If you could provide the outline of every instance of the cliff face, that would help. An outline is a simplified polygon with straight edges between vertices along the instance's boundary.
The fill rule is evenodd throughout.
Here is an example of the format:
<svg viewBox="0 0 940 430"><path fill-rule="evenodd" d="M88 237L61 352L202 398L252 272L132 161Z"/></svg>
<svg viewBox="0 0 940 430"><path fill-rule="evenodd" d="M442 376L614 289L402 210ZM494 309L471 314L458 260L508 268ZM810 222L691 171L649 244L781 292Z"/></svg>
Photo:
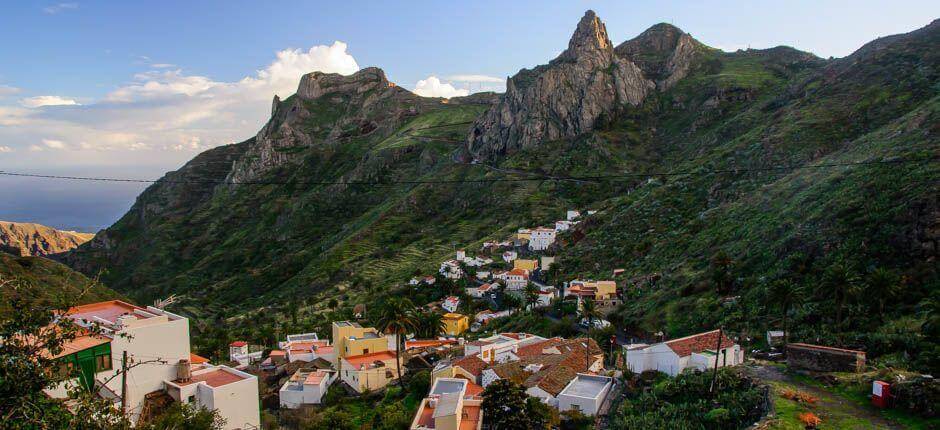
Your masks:
<svg viewBox="0 0 940 430"><path fill-rule="evenodd" d="M647 78L653 80L659 90L667 90L688 75L697 52L705 47L682 30L669 24L662 23L654 26L645 31L635 38L624 42L615 48L617 55L630 60L639 67Z"/></svg>
<svg viewBox="0 0 940 430"><path fill-rule="evenodd" d="M283 101L275 98L272 109L272 117L249 144L245 156L237 161L226 179L234 183L251 181L276 168L299 161L308 150L315 147L321 149L336 145L351 139L360 138L376 133L382 135L387 134L401 126L402 122L423 112L421 98L389 82L381 68L369 67L348 76L331 73L313 72L302 77L296 94Z"/></svg>
<svg viewBox="0 0 940 430"><path fill-rule="evenodd" d="M507 81L507 89L501 100L473 124L468 135L468 150L473 157L479 159L492 159L501 154L536 145L543 141L577 136L593 129L599 117L612 114L626 106L637 106L656 85L644 77L642 71L633 63L616 55L603 23L592 11L588 11L579 23L565 51L547 65L521 71Z"/></svg>
<svg viewBox="0 0 940 430"><path fill-rule="evenodd" d="M42 256L60 253L73 249L91 239L95 234L59 230L39 224L0 221L0 247L4 248L11 253L21 256Z"/></svg>

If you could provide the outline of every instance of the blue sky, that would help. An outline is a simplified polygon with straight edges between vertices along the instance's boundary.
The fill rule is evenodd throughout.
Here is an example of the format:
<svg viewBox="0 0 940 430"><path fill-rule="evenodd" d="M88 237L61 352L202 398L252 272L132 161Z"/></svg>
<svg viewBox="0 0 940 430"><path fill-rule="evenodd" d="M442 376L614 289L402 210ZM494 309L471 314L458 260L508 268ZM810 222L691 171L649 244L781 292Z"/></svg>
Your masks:
<svg viewBox="0 0 940 430"><path fill-rule="evenodd" d="M178 167L202 149L251 137L265 120L273 94L290 95L301 74L316 69L348 73L359 67L379 66L399 85L434 95L453 95L467 90L502 89L504 79L522 68L543 64L563 50L576 23L586 9L594 9L604 21L615 45L659 22L672 22L708 45L728 50L789 45L826 57L847 55L875 37L911 31L940 16L940 1L741 2L676 1L672 2L604 1L340 2L105 2L68 0L60 2L5 2L0 13L0 170L153 178ZM114 221L131 203L140 186L90 184L56 185L0 178L0 201L18 200L17 207L0 203L0 219L35 220L65 226L104 226ZM95 214L67 216L71 210L94 201ZM30 198L19 198L16 190L26 187Z"/></svg>

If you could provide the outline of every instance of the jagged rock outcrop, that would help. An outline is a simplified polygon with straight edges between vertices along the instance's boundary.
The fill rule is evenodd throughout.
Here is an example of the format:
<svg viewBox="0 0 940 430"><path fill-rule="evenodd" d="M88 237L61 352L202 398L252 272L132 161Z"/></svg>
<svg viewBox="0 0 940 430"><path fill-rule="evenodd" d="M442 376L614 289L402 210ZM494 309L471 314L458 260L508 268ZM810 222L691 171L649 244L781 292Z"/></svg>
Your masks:
<svg viewBox="0 0 940 430"><path fill-rule="evenodd" d="M73 249L91 239L95 234L60 230L40 224L0 221L0 247L19 256L43 256L60 253Z"/></svg>
<svg viewBox="0 0 940 430"><path fill-rule="evenodd" d="M662 90L668 89L689 74L697 51L704 48L702 44L680 29L670 24L660 23L648 29L635 38L624 42L615 48L615 52L620 56L631 61L643 70L645 76L656 82L657 89Z"/></svg>
<svg viewBox="0 0 940 430"><path fill-rule="evenodd" d="M521 71L507 80L507 89L500 102L491 108L474 123L469 132L467 149L474 158L485 159L535 145L542 141L573 137L593 129L599 118L604 115L612 115L624 107L638 105L655 86L652 81L645 79L639 67L615 54L604 24L590 9L580 21L565 51L547 65Z"/></svg>
<svg viewBox="0 0 940 430"><path fill-rule="evenodd" d="M369 67L347 76L334 73L312 72L302 77L296 94L282 101L275 96L272 109L272 117L251 142L244 157L237 161L226 180L236 183L254 180L264 173L299 160L309 148L326 147L375 132L388 133L398 128L403 121L420 113L430 99L424 99L388 81L383 70L375 67Z"/></svg>

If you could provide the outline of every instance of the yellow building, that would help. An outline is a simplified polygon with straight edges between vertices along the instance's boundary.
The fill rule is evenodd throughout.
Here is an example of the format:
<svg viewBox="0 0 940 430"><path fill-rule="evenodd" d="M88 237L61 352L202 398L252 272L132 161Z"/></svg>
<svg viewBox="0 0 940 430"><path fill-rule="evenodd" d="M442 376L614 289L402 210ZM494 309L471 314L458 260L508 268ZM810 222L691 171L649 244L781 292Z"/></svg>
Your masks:
<svg viewBox="0 0 940 430"><path fill-rule="evenodd" d="M515 269L523 269L533 271L538 267L538 260L515 259L513 262Z"/></svg>
<svg viewBox="0 0 940 430"><path fill-rule="evenodd" d="M398 378L396 356L394 351L385 351L345 357L340 359L340 378L359 393L378 390L386 386L392 381Z"/></svg>
<svg viewBox="0 0 940 430"><path fill-rule="evenodd" d="M359 324L355 322L345 321L332 322L332 339L336 357L336 365L339 369L342 357L356 356L380 352L389 351L388 342L385 336L378 332L375 328L369 327L363 327Z"/></svg>
<svg viewBox="0 0 940 430"><path fill-rule="evenodd" d="M444 334L451 336L457 336L469 329L469 318L465 315L454 313L448 313L443 316L442 320L444 324Z"/></svg>

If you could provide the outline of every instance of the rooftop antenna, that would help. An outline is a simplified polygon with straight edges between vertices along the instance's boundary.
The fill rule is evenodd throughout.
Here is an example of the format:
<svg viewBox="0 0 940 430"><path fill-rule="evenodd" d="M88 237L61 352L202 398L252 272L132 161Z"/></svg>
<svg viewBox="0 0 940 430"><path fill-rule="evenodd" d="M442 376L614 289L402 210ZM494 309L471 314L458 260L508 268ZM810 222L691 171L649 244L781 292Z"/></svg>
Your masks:
<svg viewBox="0 0 940 430"><path fill-rule="evenodd" d="M174 294L165 299L156 299L154 302L154 307L162 310L167 306L176 302L178 297Z"/></svg>

